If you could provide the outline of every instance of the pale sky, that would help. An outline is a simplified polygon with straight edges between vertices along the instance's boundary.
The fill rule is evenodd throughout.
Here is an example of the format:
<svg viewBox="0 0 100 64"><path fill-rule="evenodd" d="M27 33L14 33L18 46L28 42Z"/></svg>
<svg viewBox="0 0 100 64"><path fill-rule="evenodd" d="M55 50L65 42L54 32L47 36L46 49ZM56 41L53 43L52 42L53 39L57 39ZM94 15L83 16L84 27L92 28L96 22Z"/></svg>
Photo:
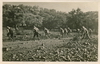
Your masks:
<svg viewBox="0 0 100 64"><path fill-rule="evenodd" d="M98 11L98 3L96 2L5 2L2 4L8 4L19 5L20 4L34 6L35 5L41 7L50 9L54 9L58 11L67 12L72 11L70 10L80 8L83 12L92 11Z"/></svg>

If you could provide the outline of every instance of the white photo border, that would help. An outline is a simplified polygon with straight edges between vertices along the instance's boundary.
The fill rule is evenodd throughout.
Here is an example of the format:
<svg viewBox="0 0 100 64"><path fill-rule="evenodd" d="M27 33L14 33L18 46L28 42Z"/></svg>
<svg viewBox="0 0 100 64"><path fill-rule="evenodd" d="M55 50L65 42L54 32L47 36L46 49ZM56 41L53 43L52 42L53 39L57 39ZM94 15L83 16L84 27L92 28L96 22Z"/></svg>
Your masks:
<svg viewBox="0 0 100 64"><path fill-rule="evenodd" d="M99 29L100 25L100 1L98 0L0 0L0 40L1 38L0 43L0 64L23 64L21 63L28 64L100 64L100 50L99 52L100 46L100 42L99 44L100 40L99 41L100 33L99 35L100 31L100 27ZM3 62L2 59L2 44L3 46L2 41L2 8L3 2L98 2L99 6L98 4L98 13L99 11L98 16L98 20L99 18L98 23L98 62L21 62L23 61L19 62Z"/></svg>

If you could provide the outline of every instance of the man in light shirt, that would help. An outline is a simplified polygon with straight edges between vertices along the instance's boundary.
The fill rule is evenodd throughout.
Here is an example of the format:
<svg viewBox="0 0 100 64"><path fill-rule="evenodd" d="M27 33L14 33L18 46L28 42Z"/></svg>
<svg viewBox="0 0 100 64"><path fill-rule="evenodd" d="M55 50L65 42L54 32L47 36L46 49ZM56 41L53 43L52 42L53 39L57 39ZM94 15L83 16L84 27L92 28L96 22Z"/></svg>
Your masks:
<svg viewBox="0 0 100 64"><path fill-rule="evenodd" d="M44 32L46 37L50 37L50 31L46 28L44 28Z"/></svg>
<svg viewBox="0 0 100 64"><path fill-rule="evenodd" d="M34 35L33 38L37 37L39 40L39 29L35 26L34 25L33 31Z"/></svg>
<svg viewBox="0 0 100 64"><path fill-rule="evenodd" d="M86 29L83 25L82 28L83 30L82 35L82 39L86 38L90 39L89 31L87 29L87 27Z"/></svg>

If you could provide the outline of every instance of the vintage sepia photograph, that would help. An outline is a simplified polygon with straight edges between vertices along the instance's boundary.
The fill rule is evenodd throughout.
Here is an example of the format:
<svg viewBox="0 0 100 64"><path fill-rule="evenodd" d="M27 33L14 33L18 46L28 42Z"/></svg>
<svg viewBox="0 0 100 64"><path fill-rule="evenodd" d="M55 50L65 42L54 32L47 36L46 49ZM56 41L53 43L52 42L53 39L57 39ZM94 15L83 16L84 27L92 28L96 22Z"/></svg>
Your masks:
<svg viewBox="0 0 100 64"><path fill-rule="evenodd" d="M41 62L39 61L46 62L98 62L98 2L3 2L2 7L2 61L18 61L18 62L22 61Z"/></svg>

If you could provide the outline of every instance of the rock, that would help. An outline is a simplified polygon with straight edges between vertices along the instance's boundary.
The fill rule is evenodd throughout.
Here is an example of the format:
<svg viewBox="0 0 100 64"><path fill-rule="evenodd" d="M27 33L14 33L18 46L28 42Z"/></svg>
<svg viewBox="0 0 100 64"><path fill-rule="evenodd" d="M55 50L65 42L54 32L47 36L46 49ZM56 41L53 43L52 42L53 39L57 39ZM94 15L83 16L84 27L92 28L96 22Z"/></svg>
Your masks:
<svg viewBox="0 0 100 64"><path fill-rule="evenodd" d="M16 58L16 54L13 54L13 59Z"/></svg>
<svg viewBox="0 0 100 64"><path fill-rule="evenodd" d="M4 51L8 51L9 49L10 48L5 48L5 47L1 49Z"/></svg>

